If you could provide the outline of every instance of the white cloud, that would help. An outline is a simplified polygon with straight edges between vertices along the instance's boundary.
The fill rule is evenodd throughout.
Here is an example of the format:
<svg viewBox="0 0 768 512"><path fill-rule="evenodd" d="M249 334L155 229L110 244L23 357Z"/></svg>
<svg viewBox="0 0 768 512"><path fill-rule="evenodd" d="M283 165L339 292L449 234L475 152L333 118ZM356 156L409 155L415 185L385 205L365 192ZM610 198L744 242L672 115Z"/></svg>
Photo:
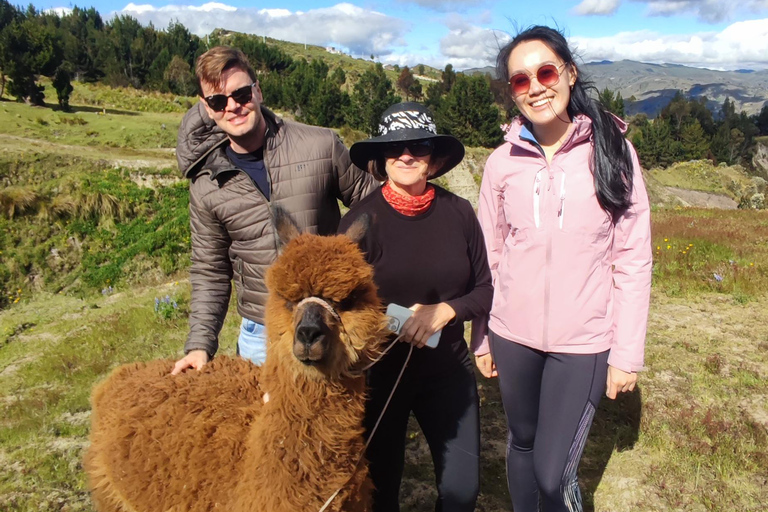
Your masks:
<svg viewBox="0 0 768 512"><path fill-rule="evenodd" d="M573 13L579 15L611 15L617 10L622 0L584 0L573 9Z"/></svg>
<svg viewBox="0 0 768 512"><path fill-rule="evenodd" d="M665 35L649 31L627 32L608 37L594 38L573 36L570 41L585 61L600 60L620 60L624 59L657 63L671 63L720 69L732 69L745 68L764 69L768 68L768 18L734 23L720 32L708 32L685 35Z"/></svg>
<svg viewBox="0 0 768 512"><path fill-rule="evenodd" d="M68 15L72 13L74 9L67 7L56 7L54 8L46 9L41 12L55 14L60 17L63 17Z"/></svg>
<svg viewBox="0 0 768 512"><path fill-rule="evenodd" d="M211 2L201 6L169 5L158 8L148 5L128 4L124 9L112 14L129 14L144 24L153 23L155 27L164 28L172 21L178 21L196 35L203 36L218 28L265 36L288 41L343 48L355 55L388 55L396 46L404 46L403 35L411 28L409 23L371 10L367 10L348 3L340 3L331 7L314 9L305 12L273 9L237 8L221 3Z"/></svg>
<svg viewBox="0 0 768 512"><path fill-rule="evenodd" d="M694 14L702 21L708 23L716 23L731 20L736 12L750 12L755 13L768 10L768 2L764 0L743 0L739 1L727 0L632 0L636 2L646 3L648 7L648 14L652 16L669 16Z"/></svg>
<svg viewBox="0 0 768 512"><path fill-rule="evenodd" d="M426 8L436 10L436 11L447 12L458 10L475 6L485 3L485 0L399 0L400 3L414 4Z"/></svg>
<svg viewBox="0 0 768 512"><path fill-rule="evenodd" d="M450 29L449 34L440 40L440 51L445 60L443 64L450 63L457 69L462 69L494 65L496 56L500 48L511 38L506 33L461 23L456 17L447 21Z"/></svg>

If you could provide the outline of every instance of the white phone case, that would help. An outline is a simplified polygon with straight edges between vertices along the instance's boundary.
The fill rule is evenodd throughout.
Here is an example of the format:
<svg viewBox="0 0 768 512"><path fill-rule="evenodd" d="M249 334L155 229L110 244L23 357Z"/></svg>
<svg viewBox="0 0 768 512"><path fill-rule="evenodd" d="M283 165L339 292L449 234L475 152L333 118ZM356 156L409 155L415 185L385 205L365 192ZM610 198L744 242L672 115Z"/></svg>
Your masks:
<svg viewBox="0 0 768 512"><path fill-rule="evenodd" d="M408 318L413 315L413 311L397 304L392 303L387 306L386 314L389 318L388 328L399 335L403 325ZM439 330L432 335L426 342L426 346L432 348L436 348L439 342L442 330Z"/></svg>

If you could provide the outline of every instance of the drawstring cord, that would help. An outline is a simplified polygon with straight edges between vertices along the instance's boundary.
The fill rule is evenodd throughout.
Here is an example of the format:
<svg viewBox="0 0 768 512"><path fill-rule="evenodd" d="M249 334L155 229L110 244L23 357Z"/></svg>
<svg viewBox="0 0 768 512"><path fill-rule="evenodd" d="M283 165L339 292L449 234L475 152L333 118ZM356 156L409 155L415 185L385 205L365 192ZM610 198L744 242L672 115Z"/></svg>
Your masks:
<svg viewBox="0 0 768 512"><path fill-rule="evenodd" d="M540 227L540 207L541 185L543 169L541 169L536 174L533 186L533 211L535 227ZM562 172L561 179L559 201L559 206L557 215L559 219L559 227L562 231L563 226L565 199L565 185L566 177L565 172ZM547 191L551 191L554 176L550 174L547 181Z"/></svg>

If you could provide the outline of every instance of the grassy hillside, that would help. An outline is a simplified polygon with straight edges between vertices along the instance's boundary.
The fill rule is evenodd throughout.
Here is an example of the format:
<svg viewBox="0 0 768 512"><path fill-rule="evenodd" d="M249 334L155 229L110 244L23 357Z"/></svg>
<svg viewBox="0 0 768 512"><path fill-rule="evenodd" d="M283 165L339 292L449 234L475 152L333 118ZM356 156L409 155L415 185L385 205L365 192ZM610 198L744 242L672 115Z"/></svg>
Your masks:
<svg viewBox="0 0 768 512"><path fill-rule="evenodd" d="M89 428L91 386L115 367L126 362L178 356L186 336L189 294L186 272L189 255L187 184L178 178L172 151L183 102L171 96L135 98L105 88L76 86L75 96L89 99L69 113L0 101L0 442L0 510L11 512L54 511L92 511L81 463ZM646 364L638 390L614 402L602 402L580 471L588 511L755 511L768 501L768 253L768 211L684 208L674 197L675 187L722 196L734 203L760 184L734 168L718 168L695 162L646 173L650 195L658 200L653 212L654 276ZM483 441L481 511L510 511L504 474L505 426L497 384L479 377ZM433 478L427 446L415 423L410 425L403 493L404 512L433 509ZM469 148L464 166L466 191L478 184L488 150ZM223 353L233 354L239 318L233 314L228 317L221 337Z"/></svg>
<svg viewBox="0 0 768 512"><path fill-rule="evenodd" d="M332 70L337 67L342 67L349 77L348 84L356 82L357 78L377 61L370 59L370 55L362 56L352 56L345 54L328 51L325 47L315 45L296 43L265 37L265 42L280 49L293 59L305 59L309 61L322 58ZM424 65L424 76L429 79L436 80L441 80L441 70ZM390 80L395 83L399 75L389 66L384 69ZM227 32L218 30L223 43L227 41ZM412 71L417 74L418 63L412 67ZM426 89L426 84L422 84Z"/></svg>

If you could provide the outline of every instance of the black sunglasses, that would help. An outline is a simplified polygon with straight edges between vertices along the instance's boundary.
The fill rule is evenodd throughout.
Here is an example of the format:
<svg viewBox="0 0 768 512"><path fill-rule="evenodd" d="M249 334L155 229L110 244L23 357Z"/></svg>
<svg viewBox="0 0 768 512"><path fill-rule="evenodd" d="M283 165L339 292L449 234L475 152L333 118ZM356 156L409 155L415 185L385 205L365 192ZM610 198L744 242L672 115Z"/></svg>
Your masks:
<svg viewBox="0 0 768 512"><path fill-rule="evenodd" d="M396 158L401 156L406 148L412 156L418 157L422 157L432 154L434 146L431 140L423 140L421 141L416 141L394 142L383 144L382 153L385 158Z"/></svg>
<svg viewBox="0 0 768 512"><path fill-rule="evenodd" d="M241 105L250 102L253 96L253 86L257 84L255 82L251 84L237 89L228 95L220 94L215 94L204 98L209 107L216 112L220 112L225 110L230 97L235 100L235 102Z"/></svg>

